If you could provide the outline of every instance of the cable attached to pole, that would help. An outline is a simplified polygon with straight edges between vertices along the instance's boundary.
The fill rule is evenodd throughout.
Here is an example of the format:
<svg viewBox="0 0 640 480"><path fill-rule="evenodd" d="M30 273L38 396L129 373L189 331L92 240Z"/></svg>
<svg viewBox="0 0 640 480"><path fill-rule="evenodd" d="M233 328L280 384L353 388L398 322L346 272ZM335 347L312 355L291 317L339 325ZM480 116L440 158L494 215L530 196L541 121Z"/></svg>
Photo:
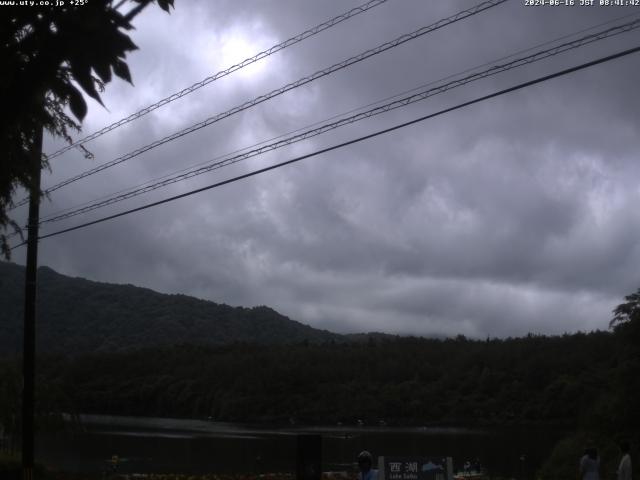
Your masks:
<svg viewBox="0 0 640 480"><path fill-rule="evenodd" d="M487 0L472 7L429 25L420 28L410 33L402 35L390 41L351 57L324 69L285 85L237 106L231 109L213 116L123 155L113 160L104 163L49 187L44 193L51 193L70 184L136 157L146 152L199 130L285 93L343 69L369 58L457 22L504 3L508 0ZM27 200L23 199L15 204L14 208L24 205Z"/></svg>
<svg viewBox="0 0 640 480"><path fill-rule="evenodd" d="M44 239L56 236L110 220L167 203L218 187L232 183L322 154L373 138L459 109L537 84L581 70L639 52L640 46L607 56L531 80L442 110L363 136L279 163L222 181L200 188L151 203L92 221L44 235L38 238ZM12 250L25 244L24 242L15 246Z"/></svg>
<svg viewBox="0 0 640 480"><path fill-rule="evenodd" d="M376 7L389 0L371 0L366 3L311 28L238 63L224 70L218 72L190 86L140 110L91 134L76 141L48 155L49 160L56 157L75 147L91 141L115 129L140 118L155 110L195 91L219 79L271 55L290 46L294 45L304 40L346 20Z"/></svg>
<svg viewBox="0 0 640 480"><path fill-rule="evenodd" d="M414 91L410 95L353 115L309 129L269 144L215 161L198 168L189 169L183 173L169 175L161 180L132 189L124 193L114 195L102 200L91 202L84 206L70 209L66 212L51 215L40 222L42 224L56 222L144 194L166 186L198 176L301 141L308 139L347 125L418 102L478 80L536 62L597 41L635 29L640 27L640 19L614 27L522 57L517 58L507 63L494 65L487 69L420 91Z"/></svg>

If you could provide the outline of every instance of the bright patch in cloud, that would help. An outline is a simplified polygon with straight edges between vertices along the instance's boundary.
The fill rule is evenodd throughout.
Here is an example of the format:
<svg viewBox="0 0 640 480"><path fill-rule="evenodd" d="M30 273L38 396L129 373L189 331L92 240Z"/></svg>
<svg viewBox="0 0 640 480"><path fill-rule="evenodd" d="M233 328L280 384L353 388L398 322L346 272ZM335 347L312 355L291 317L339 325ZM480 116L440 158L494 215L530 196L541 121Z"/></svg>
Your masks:
<svg viewBox="0 0 640 480"><path fill-rule="evenodd" d="M258 33L256 28L252 28L248 30L237 28L233 28L223 32L217 39L217 49L207 51L207 57L211 62L219 65L225 69L238 64L273 46L276 42L272 37ZM232 74L246 80L250 80L260 76L264 73L271 59L267 57L244 67L238 71Z"/></svg>

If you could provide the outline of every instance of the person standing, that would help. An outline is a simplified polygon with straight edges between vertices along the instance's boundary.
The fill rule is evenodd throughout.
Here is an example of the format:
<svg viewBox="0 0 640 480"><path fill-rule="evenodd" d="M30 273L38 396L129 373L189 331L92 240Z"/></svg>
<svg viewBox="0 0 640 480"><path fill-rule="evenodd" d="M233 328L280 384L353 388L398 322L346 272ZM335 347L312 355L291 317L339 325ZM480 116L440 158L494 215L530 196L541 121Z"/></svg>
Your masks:
<svg viewBox="0 0 640 480"><path fill-rule="evenodd" d="M619 444L622 456L617 472L617 480L632 480L632 471L630 453L630 446L628 441L623 441Z"/></svg>
<svg viewBox="0 0 640 480"><path fill-rule="evenodd" d="M357 458L358 463L358 467L360 471L358 475L358 480L377 480L378 470L372 469L373 463L373 458L370 452L366 451L362 451Z"/></svg>
<svg viewBox="0 0 640 480"><path fill-rule="evenodd" d="M589 447L585 449L584 454L580 460L578 480L599 480L600 478L599 472L600 468L600 460L598 456L597 449L594 447Z"/></svg>

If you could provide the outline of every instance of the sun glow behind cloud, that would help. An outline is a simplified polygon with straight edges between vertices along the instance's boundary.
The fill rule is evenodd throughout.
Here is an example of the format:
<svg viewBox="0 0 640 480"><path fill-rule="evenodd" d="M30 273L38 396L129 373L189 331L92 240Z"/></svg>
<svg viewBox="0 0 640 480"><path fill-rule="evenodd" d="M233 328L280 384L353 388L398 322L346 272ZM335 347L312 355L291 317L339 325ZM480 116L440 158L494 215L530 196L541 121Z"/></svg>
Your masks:
<svg viewBox="0 0 640 480"><path fill-rule="evenodd" d="M227 69L244 61L269 48L278 42L275 38L266 34L260 26L252 26L248 28L232 27L216 35L209 36L204 42L203 54L206 64L217 69ZM234 77L244 80L255 80L263 76L272 60L271 56L250 64L233 73Z"/></svg>
<svg viewBox="0 0 640 480"><path fill-rule="evenodd" d="M523 91L454 113L275 172L138 215L42 242L44 263L59 271L98 280L133 283L167 292L191 293L219 302L246 306L266 304L293 318L318 327L347 331L379 330L427 334L514 335L529 331L548 333L607 327L610 310L637 285L639 223L632 210L640 195L637 183L637 99L629 88L639 73L631 59ZM503 6L314 82L179 139L99 176L91 177L51 196L55 204L43 203L43 214L195 164L318 121L344 111L510 52L514 49L532 45L611 19L617 13L603 9L575 9L562 15L544 9L523 13L521 3ZM114 81L103 95L109 112L92 103L84 129L86 134L226 69L348 8L337 2L214 2L193 1L167 15L159 9L146 9L131 36L140 49L129 57L136 87ZM87 146L100 162L106 161L225 111L445 15L425 7L424 2L394 2L393 20L379 9L230 74ZM238 164L235 171L263 166L373 131L373 125L362 123ZM552 66L530 66L515 78L499 78L459 95L414 106L426 113L534 76L550 73ZM43 181L47 186L89 168L79 152L70 152ZM617 44L592 44L588 57L612 53ZM187 190L213 182L214 174L172 187ZM398 109L394 115L398 123L419 115ZM633 39L619 36L619 51ZM157 190L157 199L170 195L166 190ZM616 88L601 89L604 80ZM376 122L393 124L382 115ZM170 276L159 266L170 265Z"/></svg>

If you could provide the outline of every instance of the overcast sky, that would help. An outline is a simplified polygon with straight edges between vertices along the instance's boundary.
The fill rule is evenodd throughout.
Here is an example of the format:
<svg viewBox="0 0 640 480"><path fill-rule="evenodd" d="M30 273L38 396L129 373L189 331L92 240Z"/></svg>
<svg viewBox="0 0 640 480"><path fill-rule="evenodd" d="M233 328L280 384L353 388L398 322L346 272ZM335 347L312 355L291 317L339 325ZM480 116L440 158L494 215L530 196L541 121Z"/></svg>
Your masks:
<svg viewBox="0 0 640 480"><path fill-rule="evenodd" d="M550 334L607 328L611 310L640 285L639 147L640 141L640 53L427 120L418 124L254 177L128 216L41 241L39 262L65 274L100 281L133 284L168 293L183 293L221 303L244 306L267 305L305 324L338 332L378 331L421 335L514 336L530 332ZM325 77L53 193L41 208L44 216L255 144L520 51L626 15L634 15L592 30L596 31L640 17L640 7L525 6L524 0L512 0ZM128 57L135 87L120 81L110 83L103 95L106 110L91 100L82 133L90 133L191 84L358 5L365 0L178 0L171 16L152 6L137 17L131 37L140 49ZM53 160L42 182L48 186L373 47L477 4L471 1L390 0L384 4L214 83L85 145L96 157L87 161L77 149ZM401 123L569 66L640 45L640 29L435 96L434 97L146 195L42 228L44 234L183 192ZM44 151L51 152L65 144L46 137ZM23 249L14 252L14 261L24 263Z"/></svg>

